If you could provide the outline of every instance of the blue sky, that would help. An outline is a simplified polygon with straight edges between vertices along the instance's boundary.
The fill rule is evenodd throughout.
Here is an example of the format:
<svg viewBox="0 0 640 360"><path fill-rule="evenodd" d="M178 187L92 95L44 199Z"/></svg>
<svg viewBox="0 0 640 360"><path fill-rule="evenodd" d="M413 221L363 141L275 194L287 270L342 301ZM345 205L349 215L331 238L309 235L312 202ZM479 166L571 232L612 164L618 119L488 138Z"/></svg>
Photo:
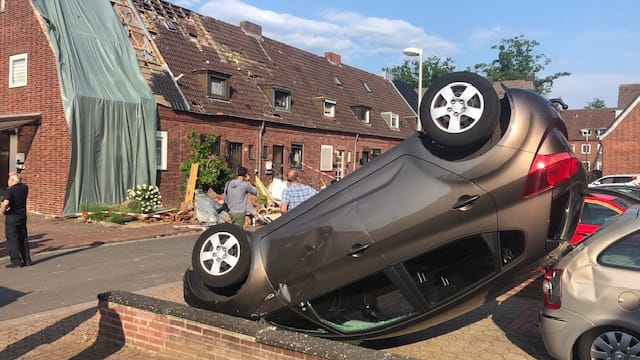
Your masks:
<svg viewBox="0 0 640 360"><path fill-rule="evenodd" d="M572 109L579 109L595 98L603 99L609 108L617 105L618 87L622 84L640 83L640 0L585 1L571 0L530 2L489 0L481 1L462 0L455 2L414 1L292 0L284 1L260 0L169 0L175 4L234 25L247 20L262 26L264 36L310 52L320 57L328 50L341 55L343 63L377 74L385 67L401 65L408 58L401 53L406 46L422 48L425 56L452 57L459 70L481 63L488 63L497 57L497 51L490 48L502 39L522 35L541 44L535 50L553 60L539 77L566 70L572 74L555 81L551 96L561 96Z"/></svg>

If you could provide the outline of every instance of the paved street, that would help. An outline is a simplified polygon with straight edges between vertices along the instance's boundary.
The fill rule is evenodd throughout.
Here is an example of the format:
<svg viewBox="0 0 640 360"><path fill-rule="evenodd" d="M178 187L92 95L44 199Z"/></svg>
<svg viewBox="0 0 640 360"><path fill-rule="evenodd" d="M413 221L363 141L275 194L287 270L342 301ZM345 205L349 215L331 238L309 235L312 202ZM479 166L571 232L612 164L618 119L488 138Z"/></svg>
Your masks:
<svg viewBox="0 0 640 360"><path fill-rule="evenodd" d="M0 321L95 300L98 293L111 290L119 290L134 291L180 280L185 269L189 267L191 251L197 235L168 237L114 244L106 244L82 247L70 250L33 254L34 266L14 269L1 269L0 274Z"/></svg>

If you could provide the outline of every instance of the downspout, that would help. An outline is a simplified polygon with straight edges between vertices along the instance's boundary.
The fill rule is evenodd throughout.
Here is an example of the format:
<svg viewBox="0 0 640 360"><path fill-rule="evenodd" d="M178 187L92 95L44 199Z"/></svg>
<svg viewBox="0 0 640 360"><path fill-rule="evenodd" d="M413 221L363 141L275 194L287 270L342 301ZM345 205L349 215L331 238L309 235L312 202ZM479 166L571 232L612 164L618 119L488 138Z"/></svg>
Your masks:
<svg viewBox="0 0 640 360"><path fill-rule="evenodd" d="M262 143L263 139L263 135L265 130L265 121L262 121L260 129L258 136L258 177L261 177L262 173L262 167L263 151L263 147Z"/></svg>
<svg viewBox="0 0 640 360"><path fill-rule="evenodd" d="M357 133L355 139L354 146L354 150L353 167L353 171L356 171L357 155L357 150L359 135L359 133Z"/></svg>

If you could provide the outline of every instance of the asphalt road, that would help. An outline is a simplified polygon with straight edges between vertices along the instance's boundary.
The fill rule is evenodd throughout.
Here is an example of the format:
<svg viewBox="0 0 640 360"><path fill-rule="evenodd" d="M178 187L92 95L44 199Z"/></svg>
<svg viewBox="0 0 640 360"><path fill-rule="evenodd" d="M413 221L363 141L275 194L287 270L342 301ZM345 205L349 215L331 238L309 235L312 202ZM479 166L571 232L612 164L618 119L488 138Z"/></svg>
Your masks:
<svg viewBox="0 0 640 360"><path fill-rule="evenodd" d="M22 268L8 269L0 268L0 322L41 312L97 300L96 295L102 292L113 290L135 291L172 282L180 281L184 272L190 265L191 250L198 235L189 235L85 247L64 251L39 253L32 257L33 266Z"/></svg>

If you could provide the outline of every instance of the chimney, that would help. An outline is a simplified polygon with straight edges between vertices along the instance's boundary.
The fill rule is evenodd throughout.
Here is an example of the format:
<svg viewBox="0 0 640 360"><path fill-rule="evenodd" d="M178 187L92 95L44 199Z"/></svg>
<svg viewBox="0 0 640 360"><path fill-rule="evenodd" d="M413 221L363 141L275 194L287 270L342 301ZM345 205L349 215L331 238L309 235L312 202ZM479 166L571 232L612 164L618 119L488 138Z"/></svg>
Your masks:
<svg viewBox="0 0 640 360"><path fill-rule="evenodd" d="M341 63L341 56L338 54L337 54L330 52L326 52L325 51L324 56L327 60L333 64L338 65L342 64Z"/></svg>
<svg viewBox="0 0 640 360"><path fill-rule="evenodd" d="M240 22L240 28L246 33L259 36L262 36L262 28L261 26L245 20L244 20Z"/></svg>

